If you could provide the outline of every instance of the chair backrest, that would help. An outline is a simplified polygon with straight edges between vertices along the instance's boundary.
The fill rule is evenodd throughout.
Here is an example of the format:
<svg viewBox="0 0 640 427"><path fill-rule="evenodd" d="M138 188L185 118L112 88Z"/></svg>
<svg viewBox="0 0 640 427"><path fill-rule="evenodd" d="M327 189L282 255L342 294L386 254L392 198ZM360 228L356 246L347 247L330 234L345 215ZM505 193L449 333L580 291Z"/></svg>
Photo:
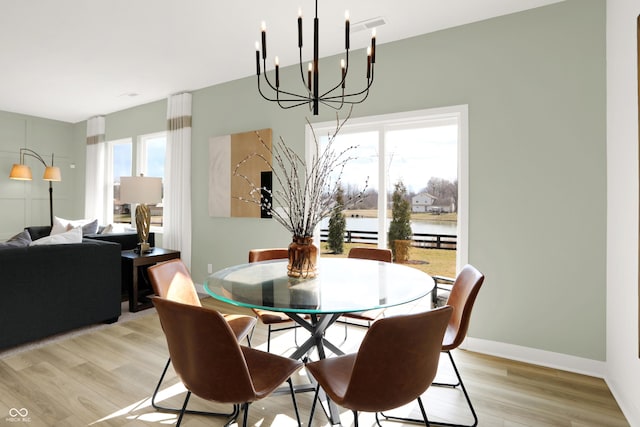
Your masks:
<svg viewBox="0 0 640 427"><path fill-rule="evenodd" d="M255 262L271 260L280 259L288 259L288 248L269 248L267 249L253 249L249 251L249 257L248 262L251 263Z"/></svg>
<svg viewBox="0 0 640 427"><path fill-rule="evenodd" d="M392 262L392 251L388 249L371 248L363 247L354 247L350 249L348 254L348 258L354 258L374 260L385 262Z"/></svg>
<svg viewBox="0 0 640 427"><path fill-rule="evenodd" d="M484 280L484 275L474 267L466 264L456 277L446 304L454 307L454 312L450 319L443 343L443 350L450 350L458 347L465 339L468 329L470 320L471 312L480 288Z"/></svg>
<svg viewBox="0 0 640 427"><path fill-rule="evenodd" d="M182 303L159 297L153 297L153 302L156 308L167 342L171 361L178 376L188 390L202 398L223 403L241 403L255 400L255 390L241 349L235 336L227 322L219 312L202 307Z"/></svg>
<svg viewBox="0 0 640 427"><path fill-rule="evenodd" d="M175 259L164 262L151 266L147 270L155 294L163 298L187 304L201 306L198 295L190 274L184 262L180 259Z"/></svg>
<svg viewBox="0 0 640 427"><path fill-rule="evenodd" d="M378 412L398 407L408 403L420 396L431 384L437 371L443 336L454 308L446 306L434 310L412 314L387 317L374 322L368 330L357 353L352 374L344 399L345 407L370 412Z"/></svg>

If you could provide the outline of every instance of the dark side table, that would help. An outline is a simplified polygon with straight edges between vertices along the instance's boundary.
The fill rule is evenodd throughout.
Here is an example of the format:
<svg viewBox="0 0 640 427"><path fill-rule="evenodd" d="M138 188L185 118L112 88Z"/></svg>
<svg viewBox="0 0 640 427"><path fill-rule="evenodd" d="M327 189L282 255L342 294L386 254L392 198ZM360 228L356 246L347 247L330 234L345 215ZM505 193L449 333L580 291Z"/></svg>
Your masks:
<svg viewBox="0 0 640 427"><path fill-rule="evenodd" d="M152 302L140 295L139 282L140 275L144 274L143 269L146 270L146 266L173 259L180 258L180 251L166 249L155 247L152 252L143 254L134 252L133 250L125 250L121 252L122 266L122 275L127 287L129 303L129 312L135 312L152 307ZM143 298L143 302L138 300Z"/></svg>

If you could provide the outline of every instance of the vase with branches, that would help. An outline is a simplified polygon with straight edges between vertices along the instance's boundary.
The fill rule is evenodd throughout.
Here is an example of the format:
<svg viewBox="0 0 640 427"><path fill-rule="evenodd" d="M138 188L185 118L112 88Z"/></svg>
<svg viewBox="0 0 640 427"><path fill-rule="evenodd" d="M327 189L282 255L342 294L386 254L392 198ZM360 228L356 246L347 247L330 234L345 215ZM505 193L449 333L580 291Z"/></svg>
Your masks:
<svg viewBox="0 0 640 427"><path fill-rule="evenodd" d="M343 121L336 115L336 129L328 137L327 144L322 148L311 122L306 121L311 129L314 143L308 162L287 145L281 136L273 148L264 142L260 134L256 132L257 137L261 144L271 155L271 159L258 152L251 153L236 165L233 174L243 179L251 189L246 197L238 197L244 202L257 204L293 235L293 241L289 248L289 259L288 274L293 277L313 277L316 273L316 265L317 249L312 242L314 230L321 220L329 216L335 206L345 166L354 159L353 154L358 147L354 145L340 150L333 149L339 132L350 116L351 111ZM254 158L260 158L273 173L274 189L268 189L257 184L242 172L243 166ZM368 177L363 189L350 197L343 199L345 209L361 200L368 183Z"/></svg>

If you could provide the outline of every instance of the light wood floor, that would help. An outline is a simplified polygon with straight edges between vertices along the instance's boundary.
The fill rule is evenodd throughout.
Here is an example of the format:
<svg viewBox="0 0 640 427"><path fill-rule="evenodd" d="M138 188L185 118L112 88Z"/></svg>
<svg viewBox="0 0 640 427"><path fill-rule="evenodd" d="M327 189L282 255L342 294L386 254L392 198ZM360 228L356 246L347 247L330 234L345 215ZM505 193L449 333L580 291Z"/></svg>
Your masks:
<svg viewBox="0 0 640 427"><path fill-rule="evenodd" d="M72 337L59 339L37 348L0 354L0 425L27 426L159 426L176 424L175 414L158 412L151 407L149 399L167 359L166 344L156 314L150 309L146 314L128 322L120 322ZM456 349L454 356L472 398L482 426L581 426L629 426L603 380L482 355ZM442 419L467 423L471 420L460 391L431 386L423 398L431 421ZM250 406L249 426L295 426L290 395L285 394L269 397ZM162 404L177 406L182 402L184 390L171 369L162 391ZM294 344L292 330L276 335L272 342L272 351L286 354ZM223 426L225 420L188 414L183 421L183 426ZM348 339L341 346L347 351L355 350L365 331L363 327L349 327ZM312 393L297 394L303 421L307 426ZM224 406L202 401L195 397L190 400L190 409L223 410ZM266 328L260 324L253 337L253 347L265 349ZM334 325L328 332L328 338L335 343L343 342L343 325ZM242 311L207 298L202 302L226 312ZM328 422L322 411L316 411L313 426L328 426ZM372 414L360 414L360 426L376 425ZM353 421L350 411L341 410L342 425L351 426ZM447 358L443 356L440 377L450 377ZM27 418L11 417L15 409L28 410ZM304 369L294 380L300 383L308 381ZM417 410L417 405L413 404L399 411L404 414ZM402 426L398 423L383 422L385 426ZM421 309L419 304L408 309Z"/></svg>

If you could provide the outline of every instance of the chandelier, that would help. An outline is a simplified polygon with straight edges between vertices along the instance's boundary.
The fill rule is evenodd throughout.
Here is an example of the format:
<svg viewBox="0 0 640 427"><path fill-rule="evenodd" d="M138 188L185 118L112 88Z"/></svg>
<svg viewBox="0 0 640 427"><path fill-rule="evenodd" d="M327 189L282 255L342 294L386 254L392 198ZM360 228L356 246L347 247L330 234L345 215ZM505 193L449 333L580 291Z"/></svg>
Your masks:
<svg viewBox="0 0 640 427"><path fill-rule="evenodd" d="M261 96L268 101L276 102L281 108L286 109L307 105L314 115L318 115L319 103L337 110L341 109L345 104L351 105L363 102L367 97L374 78L374 72L376 41L375 28L372 33L371 44L367 49L366 86L362 90L346 94L346 81L349 70L350 26L348 10L345 14L345 54L340 63L341 77L333 87L324 93L320 93L319 76L319 35L318 0L316 0L313 37L313 60L307 65L306 80L302 57L303 38L302 33L302 13L300 9L297 21L298 32L299 64L303 90L301 94L286 90L280 89L279 61L276 55L275 60L275 81L271 81L268 76L266 70L267 45L266 38L266 24L262 21L261 36L261 47L256 41L256 67L258 90ZM271 94L265 94L261 86L261 74ZM262 59L262 68L259 60Z"/></svg>

